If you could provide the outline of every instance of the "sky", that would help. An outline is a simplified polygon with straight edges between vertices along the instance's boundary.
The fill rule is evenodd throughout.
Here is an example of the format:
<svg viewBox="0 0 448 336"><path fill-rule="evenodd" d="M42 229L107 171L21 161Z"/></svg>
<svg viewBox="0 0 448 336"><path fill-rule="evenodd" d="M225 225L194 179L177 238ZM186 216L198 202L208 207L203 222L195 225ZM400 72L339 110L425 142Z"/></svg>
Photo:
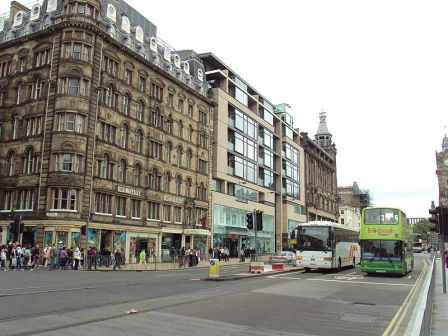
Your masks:
<svg viewBox="0 0 448 336"><path fill-rule="evenodd" d="M291 104L295 127L313 137L319 125L319 114L323 109L327 114L327 124L337 148L337 172L338 186L347 186L356 181L361 189L370 190L374 206L396 206L402 208L409 217L427 217L431 201L438 203L438 187L436 169L435 152L440 151L448 120L448 49L446 45L448 34L448 0L377 0L373 1L353 0L275 0L214 0L174 0L166 1L126 0L157 27L159 37L176 49L192 49L199 53L212 52L264 97L274 104L285 103ZM0 13L9 12L9 0L0 0Z"/></svg>

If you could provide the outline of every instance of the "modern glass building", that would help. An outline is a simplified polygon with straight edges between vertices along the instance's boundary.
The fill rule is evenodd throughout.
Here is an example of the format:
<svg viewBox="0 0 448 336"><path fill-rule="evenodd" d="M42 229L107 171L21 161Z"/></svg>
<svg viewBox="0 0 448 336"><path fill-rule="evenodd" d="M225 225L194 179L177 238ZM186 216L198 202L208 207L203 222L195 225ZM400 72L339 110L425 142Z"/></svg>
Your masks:
<svg viewBox="0 0 448 336"><path fill-rule="evenodd" d="M305 218L301 210L304 206L301 184L302 182L300 164L303 153L299 145L299 133L294 130L292 120L286 104L276 106L258 92L212 53L199 54L204 65L208 82L212 89L212 98L218 105L214 112L212 150L212 204L213 242L215 247L228 247L232 256L236 256L241 249L256 247L259 253L271 253L281 249L288 242L288 219L304 222ZM256 242L254 231L247 228L246 214L254 211L262 211L263 230L258 232Z"/></svg>

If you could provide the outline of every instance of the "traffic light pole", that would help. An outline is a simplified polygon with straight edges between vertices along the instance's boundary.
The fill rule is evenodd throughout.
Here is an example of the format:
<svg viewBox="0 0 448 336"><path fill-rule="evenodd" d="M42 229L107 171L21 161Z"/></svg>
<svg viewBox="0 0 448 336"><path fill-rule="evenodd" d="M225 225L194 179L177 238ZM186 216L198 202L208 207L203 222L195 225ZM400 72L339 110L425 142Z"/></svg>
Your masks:
<svg viewBox="0 0 448 336"><path fill-rule="evenodd" d="M255 245L255 260L257 263L258 259L257 238L257 226L258 224L257 219L258 221L256 214L256 209L254 209L253 212L253 223L254 227Z"/></svg>
<svg viewBox="0 0 448 336"><path fill-rule="evenodd" d="M444 224L446 223L443 221L448 220L448 217L446 220L444 217L445 213L444 208L441 208L441 210L439 214L439 228L441 239L441 249L440 247L441 253L442 277L443 291L443 293L446 293L446 270L445 243L445 229Z"/></svg>

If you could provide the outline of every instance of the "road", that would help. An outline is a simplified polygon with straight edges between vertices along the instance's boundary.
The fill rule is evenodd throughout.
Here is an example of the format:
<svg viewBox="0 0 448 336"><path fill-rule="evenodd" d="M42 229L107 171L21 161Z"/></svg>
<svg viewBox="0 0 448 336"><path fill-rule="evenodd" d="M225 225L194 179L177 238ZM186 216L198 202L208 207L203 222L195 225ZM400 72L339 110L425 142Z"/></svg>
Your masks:
<svg viewBox="0 0 448 336"><path fill-rule="evenodd" d="M412 290L424 266L427 255L417 255L416 260L416 269L404 277L390 276L365 276L358 268L345 270L338 273L298 272L233 281L215 282L199 280L208 275L208 269L192 269L176 271L136 272L79 272L69 271L1 272L0 277L0 335L180 335L362 335L387 335L400 334L410 311ZM247 267L231 266L221 269L224 274L242 273Z"/></svg>

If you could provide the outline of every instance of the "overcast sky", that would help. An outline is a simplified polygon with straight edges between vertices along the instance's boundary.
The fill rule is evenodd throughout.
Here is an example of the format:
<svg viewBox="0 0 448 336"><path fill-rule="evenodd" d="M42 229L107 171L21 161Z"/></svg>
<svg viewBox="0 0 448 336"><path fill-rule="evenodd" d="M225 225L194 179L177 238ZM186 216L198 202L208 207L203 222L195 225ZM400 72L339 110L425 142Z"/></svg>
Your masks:
<svg viewBox="0 0 448 336"><path fill-rule="evenodd" d="M193 49L198 52L212 52L273 104L285 102L292 106L295 127L314 136L319 124L318 114L323 108L327 113L327 124L338 150L337 165L339 186L350 185L356 180L361 189L370 189L374 205L400 206L411 217L428 217L428 209L432 200L438 202L435 152L441 150L441 145L448 123L447 112L448 50L446 46L448 34L448 0L381 0L369 1L319 0L299 1L277 0L229 0L221 1L199 0L176 0L164 1L128 0L127 2L158 27L158 36L176 49ZM0 0L0 13L8 12L9 0Z"/></svg>

